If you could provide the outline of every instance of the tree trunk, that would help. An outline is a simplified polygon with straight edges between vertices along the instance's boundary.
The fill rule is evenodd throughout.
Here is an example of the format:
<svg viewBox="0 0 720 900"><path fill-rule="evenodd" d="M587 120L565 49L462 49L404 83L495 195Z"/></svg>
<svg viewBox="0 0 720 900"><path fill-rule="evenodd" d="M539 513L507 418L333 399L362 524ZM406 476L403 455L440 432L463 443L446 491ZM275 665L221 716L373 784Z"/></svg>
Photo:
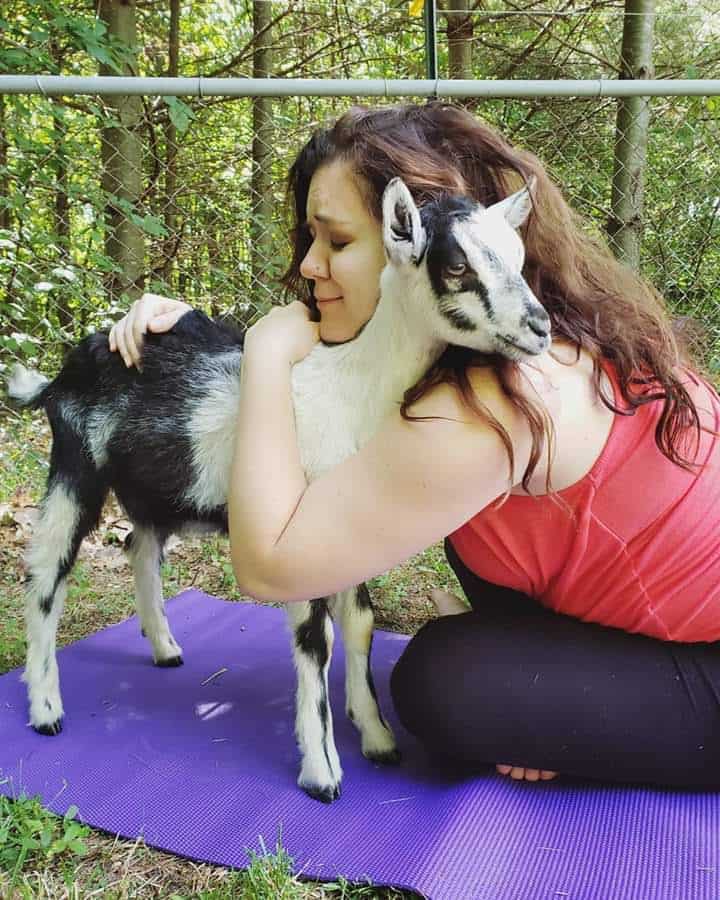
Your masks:
<svg viewBox="0 0 720 900"><path fill-rule="evenodd" d="M472 79L472 53L473 21L470 11L472 0L448 0L447 5L451 9L442 11L446 20L448 47L448 78L453 79Z"/></svg>
<svg viewBox="0 0 720 900"><path fill-rule="evenodd" d="M615 144L614 169L612 186L611 213L607 228L612 250L616 257L637 271L639 270L643 222L644 182L650 110L648 98L633 97L618 99ZM652 60L654 21L654 0L625 0L625 11L621 58L621 79L650 79L654 76Z"/></svg>
<svg viewBox="0 0 720 900"><path fill-rule="evenodd" d="M0 94L0 176L0 220L0 229L10 229L11 225L11 218L9 205L10 193L9 178L5 173L7 169L8 161L8 147L6 118L5 95Z"/></svg>
<svg viewBox="0 0 720 900"><path fill-rule="evenodd" d="M71 258L70 210L68 188L69 165L65 145L67 129L62 117L62 111L53 100L53 144L54 148L53 163L55 176L53 209L54 213L56 242L62 253L61 263L64 267ZM67 304L67 299L57 298L57 315L59 323L65 334L65 340L68 344L72 342L74 329L74 318Z"/></svg>
<svg viewBox="0 0 720 900"><path fill-rule="evenodd" d="M168 234L164 243L162 277L166 284L170 283L175 253L174 249L177 245L177 231L179 219L176 201L177 179L177 130L169 115L165 128L165 190L164 221ZM179 69L179 40L180 0L170 0L169 46L168 57L168 77L177 77Z"/></svg>
<svg viewBox="0 0 720 900"><path fill-rule="evenodd" d="M251 295L256 309L265 310L271 305L273 298L273 279L270 265L274 255L272 235L272 217L275 206L272 193L272 151L273 131L271 98L255 97L252 102L253 116L253 129L251 195L251 260L252 282ZM271 77L273 64L270 46L271 37L269 25L272 20L272 4L267 0L253 0L253 31L255 38L253 61L253 78Z"/></svg>
<svg viewBox="0 0 720 900"><path fill-rule="evenodd" d="M132 218L133 214L140 215L139 202L142 190L142 147L140 131L142 127L143 109L140 97L119 96L106 99L107 119L101 130L102 170L102 186L107 195L105 251L115 265L115 271L109 274L106 286L109 298L115 303L124 295L132 301L142 293L144 282L145 239L143 230ZM120 40L134 52L137 44L135 9L135 0L99 0L98 9L99 18L107 25L109 35ZM100 65L100 75L118 74L105 65ZM134 64L124 66L122 75L134 75Z"/></svg>

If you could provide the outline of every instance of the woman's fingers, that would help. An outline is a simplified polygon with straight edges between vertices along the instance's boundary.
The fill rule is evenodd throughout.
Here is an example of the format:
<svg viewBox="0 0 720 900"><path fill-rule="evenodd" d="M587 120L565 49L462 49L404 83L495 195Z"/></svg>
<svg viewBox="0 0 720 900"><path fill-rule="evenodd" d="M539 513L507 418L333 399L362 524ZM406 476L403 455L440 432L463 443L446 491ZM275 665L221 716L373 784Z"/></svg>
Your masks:
<svg viewBox="0 0 720 900"><path fill-rule="evenodd" d="M147 314L148 316L147 304L143 296L131 308L126 326L126 344L132 363L139 368L142 351L143 337L147 329Z"/></svg>
<svg viewBox="0 0 720 900"><path fill-rule="evenodd" d="M147 329L154 333L162 333L171 329L190 308L190 306L186 304L173 303L172 308L163 308L163 306L156 310L150 319L147 324Z"/></svg>
<svg viewBox="0 0 720 900"><path fill-rule="evenodd" d="M126 366L131 366L131 358L126 345L125 332L125 323L127 316L114 326L115 349L119 352Z"/></svg>
<svg viewBox="0 0 720 900"><path fill-rule="evenodd" d="M109 344L111 351L119 351L127 367L134 365L140 368L144 336L150 330L155 333L161 333L169 330L191 307L183 302L153 294L147 293L134 303L126 315L112 327L109 336Z"/></svg>
<svg viewBox="0 0 720 900"><path fill-rule="evenodd" d="M133 365L138 366L141 358L142 334L144 329L143 322L145 318L143 297L132 305L126 316L116 323L111 332L110 349L114 349L113 342L128 368Z"/></svg>

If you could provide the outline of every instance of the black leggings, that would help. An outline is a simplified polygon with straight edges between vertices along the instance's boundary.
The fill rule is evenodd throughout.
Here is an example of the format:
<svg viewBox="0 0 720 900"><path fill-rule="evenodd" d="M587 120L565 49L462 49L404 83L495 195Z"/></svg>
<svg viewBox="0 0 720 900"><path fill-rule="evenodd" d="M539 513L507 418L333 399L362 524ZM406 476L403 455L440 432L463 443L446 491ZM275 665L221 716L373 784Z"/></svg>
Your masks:
<svg viewBox="0 0 720 900"><path fill-rule="evenodd" d="M497 763L558 771L564 775L618 783L649 784L690 789L720 789L720 644L667 642L579 620L548 610L523 594L485 582L468 570L447 541L446 554L473 608L471 612L438 618L426 624L411 640L391 675L393 701L402 723L435 758L470 770Z"/></svg>

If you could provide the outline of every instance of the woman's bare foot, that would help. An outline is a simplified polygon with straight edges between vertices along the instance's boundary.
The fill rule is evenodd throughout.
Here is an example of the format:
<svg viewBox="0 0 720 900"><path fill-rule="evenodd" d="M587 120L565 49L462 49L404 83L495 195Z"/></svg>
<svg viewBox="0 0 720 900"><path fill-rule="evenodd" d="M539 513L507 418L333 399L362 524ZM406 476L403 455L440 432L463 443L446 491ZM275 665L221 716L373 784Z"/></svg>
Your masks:
<svg viewBox="0 0 720 900"><path fill-rule="evenodd" d="M438 589L430 590L429 596L436 608L439 615L441 616L465 613L469 611L469 606L453 594Z"/></svg>
<svg viewBox="0 0 720 900"><path fill-rule="evenodd" d="M558 776L557 772L506 765L498 764L495 768L499 774L508 775L515 780L526 780L534 782L540 780L551 780Z"/></svg>

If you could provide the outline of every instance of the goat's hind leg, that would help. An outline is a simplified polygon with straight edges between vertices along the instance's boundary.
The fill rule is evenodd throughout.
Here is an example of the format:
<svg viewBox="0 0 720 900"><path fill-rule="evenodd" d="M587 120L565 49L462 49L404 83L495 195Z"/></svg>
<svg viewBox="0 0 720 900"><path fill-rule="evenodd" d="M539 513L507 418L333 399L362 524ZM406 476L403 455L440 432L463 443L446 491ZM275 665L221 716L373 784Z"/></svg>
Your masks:
<svg viewBox="0 0 720 900"><path fill-rule="evenodd" d="M143 634L151 642L154 664L163 667L175 667L183 664L182 651L171 633L164 606L160 568L162 560L165 537L152 528L135 524L132 533L126 538L125 548L132 565L134 577L136 606Z"/></svg>
<svg viewBox="0 0 720 900"><path fill-rule="evenodd" d="M328 689L328 671L333 646L334 634L326 600L319 599L314 601L290 603L286 608L294 636L293 653L297 676L296 719L296 736L302 759L298 785L313 798L329 803L339 797L342 772L334 740L333 724Z"/></svg>
<svg viewBox="0 0 720 900"><path fill-rule="evenodd" d="M361 734L361 744L363 755L374 762L392 764L399 762L400 756L392 731L382 715L378 703L370 665L370 656L374 623L374 615L368 590L364 584L336 595L333 612L341 627L345 649L346 665L346 712Z"/></svg>
<svg viewBox="0 0 720 900"><path fill-rule="evenodd" d="M61 732L63 712L56 655L56 633L66 594L66 579L73 565L82 539L97 525L106 490L96 471L74 471L74 478L66 480L51 472L47 492L40 507L40 514L26 557L26 629L27 645L26 664L23 679L27 683L30 711L30 722L34 729L43 734L53 735Z"/></svg>

